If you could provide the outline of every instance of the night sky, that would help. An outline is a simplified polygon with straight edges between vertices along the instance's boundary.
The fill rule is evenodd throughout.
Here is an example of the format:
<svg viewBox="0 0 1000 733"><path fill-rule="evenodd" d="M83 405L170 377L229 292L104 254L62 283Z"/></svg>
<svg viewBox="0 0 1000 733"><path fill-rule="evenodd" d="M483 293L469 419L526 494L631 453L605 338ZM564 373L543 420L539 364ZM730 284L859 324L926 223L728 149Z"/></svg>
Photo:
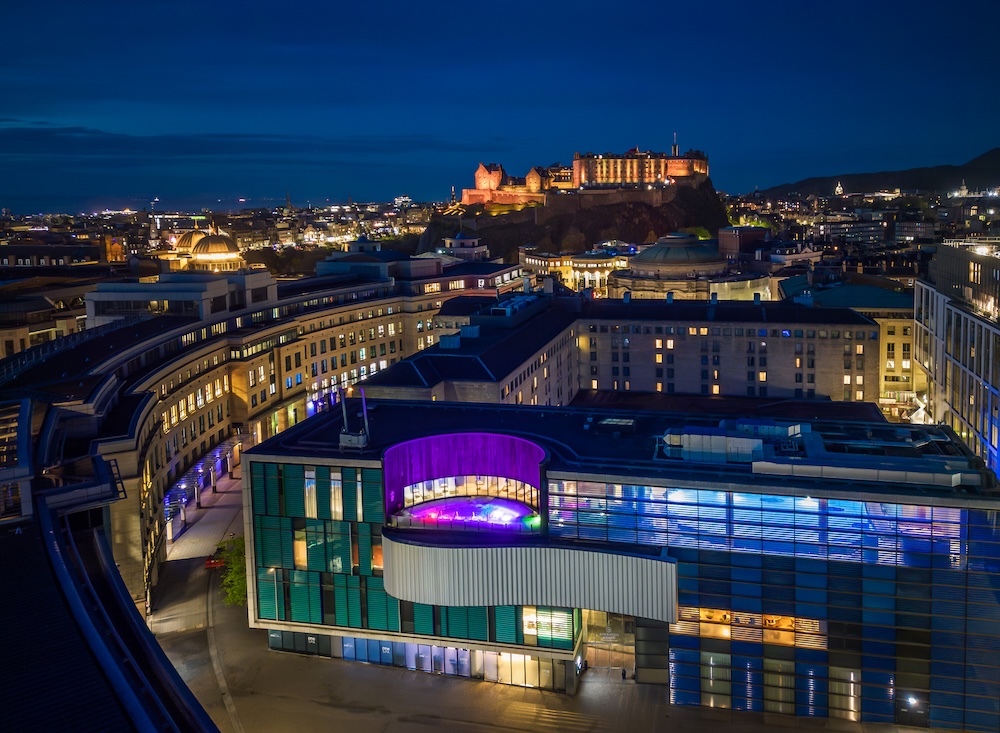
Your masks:
<svg viewBox="0 0 1000 733"><path fill-rule="evenodd" d="M478 162L501 162L512 175L524 175L532 164L570 163L574 151L668 150L676 130L681 148L705 150L717 189L738 193L812 176L964 162L1000 144L1000 99L995 48L1000 6L995 2L653 2L493 2L228 3L179 1L61 2L5 3L0 70L0 205L18 213L144 206L159 196L158 208L269 206L291 195L294 204L382 200L406 193L416 200L444 200L451 188L469 187Z"/></svg>

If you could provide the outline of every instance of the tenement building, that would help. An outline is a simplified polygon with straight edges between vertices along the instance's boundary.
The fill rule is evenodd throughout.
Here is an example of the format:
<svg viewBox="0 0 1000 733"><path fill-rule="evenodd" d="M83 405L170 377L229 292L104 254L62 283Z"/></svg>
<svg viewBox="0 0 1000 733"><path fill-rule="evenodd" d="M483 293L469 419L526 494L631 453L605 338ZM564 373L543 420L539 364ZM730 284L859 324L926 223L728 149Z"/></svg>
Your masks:
<svg viewBox="0 0 1000 733"><path fill-rule="evenodd" d="M996 478L948 427L786 417L757 420L656 412L354 399L284 432L244 454L250 625L267 629L270 647L520 686L573 691L587 666L620 666L639 683L662 686L662 702L841 720L991 731L1000 727L1000 537Z"/></svg>
<svg viewBox="0 0 1000 733"><path fill-rule="evenodd" d="M929 391L926 409L929 421L947 423L995 471L1000 470L1000 319L1000 238L979 238L967 240L945 240L930 263L928 280L918 280L915 287L916 360L927 376Z"/></svg>
<svg viewBox="0 0 1000 733"><path fill-rule="evenodd" d="M795 304L713 301L588 300L582 297L555 297L536 292L489 304L468 317L468 324L427 351L368 381L369 392L380 397L472 401L538 405L567 405L581 392L627 392L805 399L819 398L876 403L879 393L879 326L871 319L845 308L816 309Z"/></svg>

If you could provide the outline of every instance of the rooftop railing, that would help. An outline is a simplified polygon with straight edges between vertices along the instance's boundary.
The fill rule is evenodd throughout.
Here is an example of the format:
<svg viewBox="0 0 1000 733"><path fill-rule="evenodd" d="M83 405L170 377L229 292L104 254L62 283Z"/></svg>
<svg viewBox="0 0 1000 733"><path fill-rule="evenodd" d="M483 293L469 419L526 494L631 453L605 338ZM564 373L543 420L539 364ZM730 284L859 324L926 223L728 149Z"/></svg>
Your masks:
<svg viewBox="0 0 1000 733"><path fill-rule="evenodd" d="M44 361L53 356L82 343L114 331L150 319L149 315L142 315L123 318L100 326L69 334L30 348L0 361L0 385L8 382L33 366Z"/></svg>

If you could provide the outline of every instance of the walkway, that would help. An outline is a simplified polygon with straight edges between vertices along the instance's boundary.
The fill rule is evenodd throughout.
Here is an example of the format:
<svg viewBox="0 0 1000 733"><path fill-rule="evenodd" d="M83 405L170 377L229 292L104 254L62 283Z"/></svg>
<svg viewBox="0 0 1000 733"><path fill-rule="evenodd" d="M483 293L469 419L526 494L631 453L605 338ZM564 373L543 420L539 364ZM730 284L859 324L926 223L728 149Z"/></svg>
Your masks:
<svg viewBox="0 0 1000 733"><path fill-rule="evenodd" d="M206 582L209 576L203 565L204 559L213 554L220 543L231 535L240 537L243 533L242 507L242 483L240 477L240 468L236 467L234 476L223 477L218 480L216 494L209 489L203 491L201 498L202 508L196 508L193 501L186 509L187 525L183 533L173 542L168 542L167 561L161 565L161 577L152 600L152 608L147 621L150 630L156 635L206 629L209 624L206 605Z"/></svg>
<svg viewBox="0 0 1000 733"><path fill-rule="evenodd" d="M220 542L232 534L243 535L241 466L236 466L233 472L236 475L223 477L217 480L217 492L213 493L210 489L203 489L201 495L201 508L196 508L193 501L186 508L187 526L183 533L172 542L168 542L167 560L181 560L195 558L202 558L212 555Z"/></svg>

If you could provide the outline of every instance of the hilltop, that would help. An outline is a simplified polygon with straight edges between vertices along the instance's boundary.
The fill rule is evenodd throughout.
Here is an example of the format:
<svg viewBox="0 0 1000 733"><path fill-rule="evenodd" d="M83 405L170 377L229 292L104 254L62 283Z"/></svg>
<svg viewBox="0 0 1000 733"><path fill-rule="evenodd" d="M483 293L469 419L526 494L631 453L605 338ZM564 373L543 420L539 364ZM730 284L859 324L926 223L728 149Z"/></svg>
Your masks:
<svg viewBox="0 0 1000 733"><path fill-rule="evenodd" d="M463 217L437 216L432 219L420 240L418 252L429 251L440 245L444 236L453 236L460 228L482 239L494 257L502 257L507 262L516 262L518 247L528 244L536 245L542 252L583 252L603 241L617 239L633 243L653 242L660 236L691 227L701 227L715 235L720 227L729 226L728 214L709 179L697 186L678 186L665 197L622 194L608 196L609 204L575 208L567 205L540 207L494 216ZM567 204L574 202L571 195L566 197Z"/></svg>
<svg viewBox="0 0 1000 733"><path fill-rule="evenodd" d="M796 192L805 196L810 194L831 195L839 181L847 193L900 189L944 193L958 189L964 179L969 190L982 190L1000 185L1000 148L995 148L964 164L958 165L944 165L916 168L898 171L886 171L871 173L848 173L830 176L808 178L794 183L786 183L761 191L765 197L776 197Z"/></svg>

